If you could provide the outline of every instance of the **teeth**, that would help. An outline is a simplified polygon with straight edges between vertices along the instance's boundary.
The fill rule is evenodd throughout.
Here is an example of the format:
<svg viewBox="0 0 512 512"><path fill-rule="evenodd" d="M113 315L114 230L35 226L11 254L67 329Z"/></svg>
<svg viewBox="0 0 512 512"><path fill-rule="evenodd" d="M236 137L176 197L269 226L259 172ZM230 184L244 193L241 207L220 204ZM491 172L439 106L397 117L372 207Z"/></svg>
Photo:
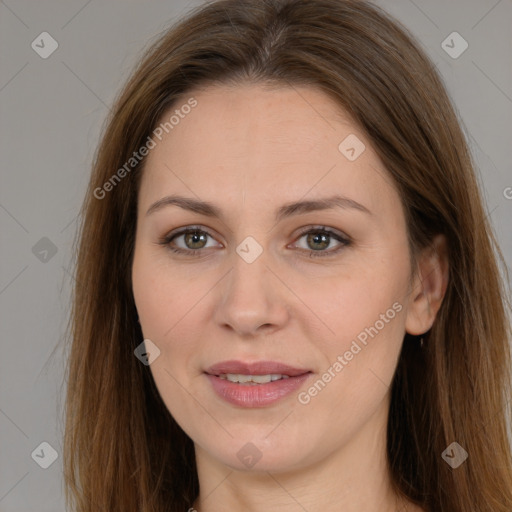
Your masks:
<svg viewBox="0 0 512 512"><path fill-rule="evenodd" d="M231 382L249 385L269 383L269 382L278 380L283 379L288 379L290 376L278 374L258 375L227 374L222 374L218 377Z"/></svg>

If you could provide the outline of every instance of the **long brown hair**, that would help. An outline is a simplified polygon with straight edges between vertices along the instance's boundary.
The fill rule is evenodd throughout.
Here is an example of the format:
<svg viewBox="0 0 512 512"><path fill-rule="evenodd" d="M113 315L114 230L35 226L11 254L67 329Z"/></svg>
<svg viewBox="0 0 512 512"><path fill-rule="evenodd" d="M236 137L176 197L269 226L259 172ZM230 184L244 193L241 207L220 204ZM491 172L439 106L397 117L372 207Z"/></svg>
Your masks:
<svg viewBox="0 0 512 512"><path fill-rule="evenodd" d="M67 504L78 512L184 511L191 507L199 491L193 444L166 409L148 369L132 353L143 339L135 308L130 277L135 234L138 187L145 160L125 166L135 151L145 145L163 114L196 86L247 81L285 85L313 84L331 97L358 123L386 167L400 193L405 210L412 258L440 232L448 238L449 287L432 329L424 337L424 350L407 333L392 386L387 448L390 471L396 491L434 512L512 511L512 467L510 441L507 435L507 408L511 395L510 356L506 267L483 204L464 133L443 84L432 63L405 28L378 7L363 0L219 0L200 7L158 39L145 54L116 101L97 152L77 234L75 286L71 320L64 444L64 473ZM440 455L455 440L470 454L468 460L453 470ZM499 277L501 263L506 279Z"/></svg>

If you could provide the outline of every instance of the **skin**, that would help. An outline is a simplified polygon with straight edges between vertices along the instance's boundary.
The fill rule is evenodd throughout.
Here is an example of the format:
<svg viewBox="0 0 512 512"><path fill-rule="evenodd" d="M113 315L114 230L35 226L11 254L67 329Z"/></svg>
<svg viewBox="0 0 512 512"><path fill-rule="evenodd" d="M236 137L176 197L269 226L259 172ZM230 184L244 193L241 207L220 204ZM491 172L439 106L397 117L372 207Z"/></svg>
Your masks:
<svg viewBox="0 0 512 512"><path fill-rule="evenodd" d="M190 506L201 512L236 510L281 512L339 510L343 512L421 510L410 503L398 501L391 489L385 450L390 387L405 333L422 334L431 328L447 287L446 241L441 236L435 239L435 250L424 253L417 262L418 274L411 277L405 220L400 196L366 136L324 92L309 86L271 88L249 82L237 86L217 85L191 91L173 110L193 95L199 104L149 153L139 191L137 232L132 272L134 296L144 337L157 345L162 353L149 367L167 408L195 445L201 496ZM314 372L299 391L307 390L348 349L361 331L373 325L397 301L403 308L307 405L298 402L298 392L263 408L240 408L217 397L203 371L212 364L229 359L279 361ZM335 192L363 204L371 213L345 208L302 213L275 223L274 211L287 202L333 196ZM209 217L171 205L146 215L151 204L172 193L212 202L223 210L223 219ZM176 248L202 250L200 257L175 254L157 241L176 229L198 225L210 234L198 242L181 235L172 242ZM352 244L344 246L332 236L323 244L301 234L301 229L323 226L351 238ZM355 134L367 147L355 161L349 161L337 147L350 134ZM248 235L256 239L264 252L250 265L235 250ZM255 444L262 457L251 469L243 465L236 453L248 442ZM311 251L327 253L341 247L337 254L310 258Z"/></svg>

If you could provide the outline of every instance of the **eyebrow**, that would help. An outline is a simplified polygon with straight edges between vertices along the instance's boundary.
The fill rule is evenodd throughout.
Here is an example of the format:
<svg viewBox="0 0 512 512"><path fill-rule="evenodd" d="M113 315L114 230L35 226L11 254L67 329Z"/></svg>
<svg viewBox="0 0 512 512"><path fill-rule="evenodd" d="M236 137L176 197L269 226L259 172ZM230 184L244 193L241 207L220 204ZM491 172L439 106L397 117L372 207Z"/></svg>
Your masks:
<svg viewBox="0 0 512 512"><path fill-rule="evenodd" d="M284 204L276 210L275 215L276 223L291 216L303 214L310 212L339 208L344 209L352 209L360 211L370 215L373 215L366 207L354 200L340 195L333 195L335 196L304 201L298 201ZM176 195L172 195L161 198L150 206L146 213L147 216L168 206L174 205L192 212L210 217L223 218L222 210L217 206L209 202Z"/></svg>

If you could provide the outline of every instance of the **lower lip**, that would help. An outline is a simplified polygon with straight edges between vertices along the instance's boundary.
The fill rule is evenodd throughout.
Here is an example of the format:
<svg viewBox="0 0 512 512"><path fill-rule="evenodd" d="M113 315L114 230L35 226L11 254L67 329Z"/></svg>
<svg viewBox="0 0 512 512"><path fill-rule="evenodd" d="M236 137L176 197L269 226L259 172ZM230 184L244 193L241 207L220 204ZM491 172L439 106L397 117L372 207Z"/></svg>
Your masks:
<svg viewBox="0 0 512 512"><path fill-rule="evenodd" d="M302 375L278 380L263 384L251 385L245 385L231 382L226 379L222 379L214 375L206 374L212 385L215 392L222 398L232 404L249 408L264 407L273 403L289 395L298 389L312 374L310 372Z"/></svg>

